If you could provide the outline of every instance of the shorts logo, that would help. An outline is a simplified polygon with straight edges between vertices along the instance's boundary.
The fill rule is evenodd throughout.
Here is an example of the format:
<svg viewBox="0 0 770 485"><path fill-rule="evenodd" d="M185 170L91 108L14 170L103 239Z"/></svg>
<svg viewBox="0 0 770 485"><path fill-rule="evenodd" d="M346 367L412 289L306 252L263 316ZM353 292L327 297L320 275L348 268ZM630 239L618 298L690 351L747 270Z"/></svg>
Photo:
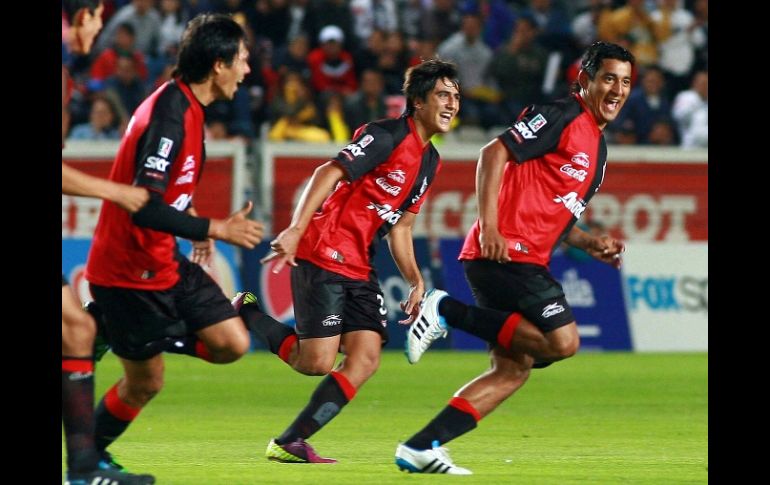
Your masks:
<svg viewBox="0 0 770 485"><path fill-rule="evenodd" d="M533 118L526 123L531 129L533 133L536 132L545 125L547 124L547 121L542 114L538 114Z"/></svg>
<svg viewBox="0 0 770 485"><path fill-rule="evenodd" d="M161 172L165 172L170 162L164 159L153 156L149 156L146 161L144 166L148 168L157 170Z"/></svg>
<svg viewBox="0 0 770 485"><path fill-rule="evenodd" d="M161 137L158 148L157 153L161 157L168 158L172 149L174 143L172 140L165 137Z"/></svg>
<svg viewBox="0 0 770 485"><path fill-rule="evenodd" d="M401 184L405 183L405 179L406 173L402 170L396 170L389 173L388 173L387 177L392 180L393 180L398 183Z"/></svg>
<svg viewBox="0 0 770 485"><path fill-rule="evenodd" d="M572 165L568 163L561 166L560 171L581 182L584 182L587 175L587 171L582 169L575 169Z"/></svg>
<svg viewBox="0 0 770 485"><path fill-rule="evenodd" d="M378 186L387 193L393 196L399 196L401 189L401 187L392 185L388 183L385 177L378 177L375 181Z"/></svg>
<svg viewBox="0 0 770 485"><path fill-rule="evenodd" d="M571 162L586 168L590 167L590 162L589 157L586 153L580 152L571 157Z"/></svg>
<svg viewBox="0 0 770 485"><path fill-rule="evenodd" d="M323 326L328 327L335 326L341 324L341 319L340 315L334 314L330 314L332 315L329 315L321 322Z"/></svg>
<svg viewBox="0 0 770 485"><path fill-rule="evenodd" d="M552 316L561 313L566 309L558 303L553 303L544 307L542 314L543 318L548 318Z"/></svg>
<svg viewBox="0 0 770 485"><path fill-rule="evenodd" d="M192 183L194 174L193 172L187 172L178 177L176 181L175 180L175 185L180 185Z"/></svg>
<svg viewBox="0 0 770 485"><path fill-rule="evenodd" d="M366 134L358 143L361 147L361 148L365 148L367 146L373 141L374 141L374 137L370 134Z"/></svg>
<svg viewBox="0 0 770 485"><path fill-rule="evenodd" d="M586 203L582 199L578 197L576 192L571 192L563 196L557 195L553 200L554 202L561 203L578 219L580 218L586 207Z"/></svg>

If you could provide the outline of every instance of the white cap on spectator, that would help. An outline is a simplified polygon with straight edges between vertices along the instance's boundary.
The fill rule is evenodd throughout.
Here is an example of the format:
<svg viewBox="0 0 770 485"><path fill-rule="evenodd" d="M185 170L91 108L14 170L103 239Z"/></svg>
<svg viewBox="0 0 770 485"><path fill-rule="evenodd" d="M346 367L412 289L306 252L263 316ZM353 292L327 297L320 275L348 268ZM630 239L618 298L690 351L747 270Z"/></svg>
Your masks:
<svg viewBox="0 0 770 485"><path fill-rule="evenodd" d="M320 31L319 36L319 42L323 43L331 41L336 41L342 43L344 40L344 33L338 26L334 25L327 25Z"/></svg>

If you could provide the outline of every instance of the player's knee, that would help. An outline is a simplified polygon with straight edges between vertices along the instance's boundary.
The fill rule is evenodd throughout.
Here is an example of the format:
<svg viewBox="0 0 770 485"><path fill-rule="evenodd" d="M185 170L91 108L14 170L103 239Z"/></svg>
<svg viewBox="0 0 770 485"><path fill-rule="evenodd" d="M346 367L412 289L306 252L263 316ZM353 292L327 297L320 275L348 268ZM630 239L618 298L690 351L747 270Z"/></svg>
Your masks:
<svg viewBox="0 0 770 485"><path fill-rule="evenodd" d="M155 397L161 390L163 388L164 382L163 375L146 378L135 382L127 382L127 391L129 400L133 403L143 406Z"/></svg>
<svg viewBox="0 0 770 485"><path fill-rule="evenodd" d="M96 334L96 325L92 317L84 311L75 315L71 315L62 319L62 337L63 353L68 354L90 354Z"/></svg>
<svg viewBox="0 0 770 485"><path fill-rule="evenodd" d="M565 359L575 355L579 348L580 341L579 336L575 334L560 339L552 343L552 349L554 356L557 360Z"/></svg>
<svg viewBox="0 0 770 485"><path fill-rule="evenodd" d="M373 375L379 367L380 363L380 358L379 354L366 354L361 356L357 356L356 361L362 372L369 376Z"/></svg>
<svg viewBox="0 0 770 485"><path fill-rule="evenodd" d="M334 363L334 359L329 359L325 356L314 356L312 357L298 360L294 365L294 369L303 374L311 376L320 376L325 375L332 371Z"/></svg>

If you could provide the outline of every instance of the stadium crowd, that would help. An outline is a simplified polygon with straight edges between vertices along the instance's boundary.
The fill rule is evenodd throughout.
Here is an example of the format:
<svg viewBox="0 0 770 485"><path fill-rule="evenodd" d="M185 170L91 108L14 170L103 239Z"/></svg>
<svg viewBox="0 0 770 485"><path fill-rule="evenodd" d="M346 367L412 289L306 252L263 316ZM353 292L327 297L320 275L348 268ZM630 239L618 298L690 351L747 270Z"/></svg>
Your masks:
<svg viewBox="0 0 770 485"><path fill-rule="evenodd" d="M577 74L581 52L596 39L617 43L629 49L636 57L635 87L620 117L607 128L607 142L616 144L675 145L687 148L708 146L708 0L152 0L105 0L104 26L90 55L76 56L62 43L62 61L71 68L73 88L70 139L120 139L133 110L153 89L170 78L182 30L193 16L204 11L229 13L247 31L251 70L232 101L217 101L206 108L206 138L345 143L360 124L376 119L400 116L406 104L400 87L407 68L435 56L458 63L463 105L456 122L459 129L445 136L476 132L481 142L513 121L526 104L564 97ZM70 26L62 14L62 39Z"/></svg>

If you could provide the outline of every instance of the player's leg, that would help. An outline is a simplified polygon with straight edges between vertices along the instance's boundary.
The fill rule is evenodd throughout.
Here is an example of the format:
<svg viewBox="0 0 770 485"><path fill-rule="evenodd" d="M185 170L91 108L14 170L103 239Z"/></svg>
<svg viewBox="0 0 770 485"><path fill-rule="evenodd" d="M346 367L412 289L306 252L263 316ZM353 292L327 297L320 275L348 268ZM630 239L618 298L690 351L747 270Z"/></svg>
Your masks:
<svg viewBox="0 0 770 485"><path fill-rule="evenodd" d="M97 450L104 451L111 444L124 432L150 400L158 394L163 387L164 365L162 354L157 354L145 360L135 360L119 357L124 369L124 375L106 393L99 403L96 410L96 428L95 433Z"/></svg>
<svg viewBox="0 0 770 485"><path fill-rule="evenodd" d="M92 347L96 331L96 327L92 318L84 311L69 285L62 284L62 291L62 413L67 453L67 471L77 473L95 469L100 459L94 444L93 421L94 388Z"/></svg>

